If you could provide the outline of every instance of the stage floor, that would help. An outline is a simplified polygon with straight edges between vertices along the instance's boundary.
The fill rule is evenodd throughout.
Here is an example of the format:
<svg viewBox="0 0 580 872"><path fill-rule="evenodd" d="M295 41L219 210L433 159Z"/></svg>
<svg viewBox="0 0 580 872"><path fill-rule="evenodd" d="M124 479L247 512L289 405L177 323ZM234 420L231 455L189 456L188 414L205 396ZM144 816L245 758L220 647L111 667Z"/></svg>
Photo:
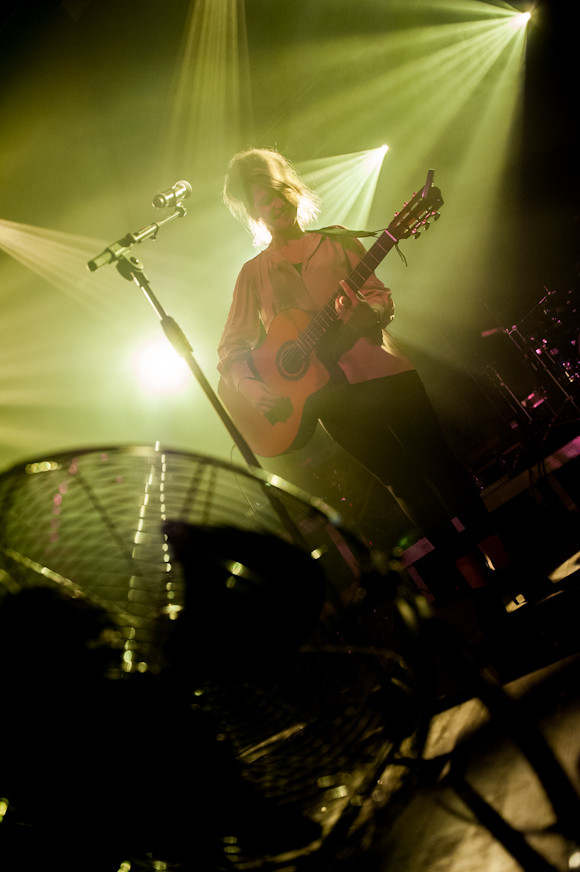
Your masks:
<svg viewBox="0 0 580 872"><path fill-rule="evenodd" d="M378 834L372 854L360 867L368 872L443 872L516 872L520 870L566 870L578 867L578 807L572 808L558 786L555 795L575 821L561 829L549 796L516 742L512 740L479 699L473 698L437 714L432 721L425 760L449 759L449 773L438 781L434 777L417 788L410 803L392 825ZM580 750L580 656L575 655L506 684L505 691L523 713L527 724L538 726L576 791L580 788L578 773ZM481 810L474 811L472 798L468 793L466 805L463 780L500 815L518 835L508 832L509 843L493 836ZM526 846L530 847L540 856L526 855ZM454 770L460 779L458 785L453 784Z"/></svg>
<svg viewBox="0 0 580 872"><path fill-rule="evenodd" d="M442 676L440 707L431 720L425 754L425 772L403 812L377 832L374 847L359 868L368 872L501 872L566 870L580 867L580 634L577 624L580 611L580 514L578 510L578 453L580 442L577 438L547 458L544 464L498 482L483 495L517 548L535 556L538 569L550 577L554 589L536 602L512 603L499 627L491 629L481 648L508 699L516 704L511 738L501 711L490 711L473 689L446 674ZM522 751L537 727L560 766L549 766L540 779ZM472 620L459 602L446 615L455 625Z"/></svg>

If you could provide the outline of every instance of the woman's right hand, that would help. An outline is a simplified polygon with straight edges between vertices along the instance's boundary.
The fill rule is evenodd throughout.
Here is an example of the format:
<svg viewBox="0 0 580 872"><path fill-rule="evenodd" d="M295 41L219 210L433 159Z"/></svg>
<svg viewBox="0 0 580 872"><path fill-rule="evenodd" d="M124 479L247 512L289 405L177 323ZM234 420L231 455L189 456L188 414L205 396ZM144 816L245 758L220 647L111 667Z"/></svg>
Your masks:
<svg viewBox="0 0 580 872"><path fill-rule="evenodd" d="M267 386L265 383L257 379L249 377L245 377L238 383L238 392L258 411L265 414L271 410L280 399L280 394Z"/></svg>

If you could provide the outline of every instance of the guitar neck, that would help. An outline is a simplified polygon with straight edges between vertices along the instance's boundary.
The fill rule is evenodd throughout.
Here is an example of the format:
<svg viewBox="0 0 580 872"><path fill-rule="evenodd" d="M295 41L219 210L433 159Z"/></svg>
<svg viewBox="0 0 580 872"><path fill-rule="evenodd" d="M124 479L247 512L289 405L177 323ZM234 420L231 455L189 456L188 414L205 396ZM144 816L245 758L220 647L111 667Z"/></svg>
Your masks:
<svg viewBox="0 0 580 872"><path fill-rule="evenodd" d="M386 229L380 236L345 280L347 285L353 292L357 292L392 248L396 245L397 239ZM308 326L300 335L297 344L304 353L310 353L317 345L328 329L339 317L335 307L336 300L344 293L340 286L312 320Z"/></svg>
<svg viewBox="0 0 580 872"><path fill-rule="evenodd" d="M387 230L385 230L354 269L345 281L351 290L355 292L359 290L380 263L397 242L396 238ZM341 289L334 296L334 300L340 295Z"/></svg>
<svg viewBox="0 0 580 872"><path fill-rule="evenodd" d="M433 171L429 170L424 187L414 194L379 237L346 279L346 283L353 292L357 292L392 248L396 246L400 240L413 235L418 238L422 227L429 227L428 219L439 217L438 209L444 204L440 190L433 186ZM303 354L309 354L316 346L331 325L339 317L335 307L336 300L343 292L340 286L312 320L295 343Z"/></svg>

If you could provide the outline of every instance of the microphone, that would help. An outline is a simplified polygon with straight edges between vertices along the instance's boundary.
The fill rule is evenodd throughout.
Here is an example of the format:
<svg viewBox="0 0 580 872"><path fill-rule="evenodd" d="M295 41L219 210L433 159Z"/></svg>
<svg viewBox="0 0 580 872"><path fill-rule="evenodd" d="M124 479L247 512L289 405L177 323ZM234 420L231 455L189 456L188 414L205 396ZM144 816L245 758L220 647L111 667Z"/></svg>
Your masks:
<svg viewBox="0 0 580 872"><path fill-rule="evenodd" d="M152 205L156 208L164 208L171 205L175 205L182 200L190 196L192 192L192 188L188 181L182 180L176 183L170 188L157 194L152 201Z"/></svg>

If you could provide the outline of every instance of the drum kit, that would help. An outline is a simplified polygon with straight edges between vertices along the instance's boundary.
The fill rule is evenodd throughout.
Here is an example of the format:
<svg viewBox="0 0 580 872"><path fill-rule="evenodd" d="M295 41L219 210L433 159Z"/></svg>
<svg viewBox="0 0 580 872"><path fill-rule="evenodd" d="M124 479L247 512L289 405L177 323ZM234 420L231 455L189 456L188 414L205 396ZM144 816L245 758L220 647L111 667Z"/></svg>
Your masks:
<svg viewBox="0 0 580 872"><path fill-rule="evenodd" d="M574 289L565 292L545 289L546 293L516 324L508 328L495 328L482 332L483 339L499 336L501 341L495 345L492 355L494 362L485 365L485 375L492 382L521 424L542 422L549 426L569 415L577 418L580 408L580 294Z"/></svg>

